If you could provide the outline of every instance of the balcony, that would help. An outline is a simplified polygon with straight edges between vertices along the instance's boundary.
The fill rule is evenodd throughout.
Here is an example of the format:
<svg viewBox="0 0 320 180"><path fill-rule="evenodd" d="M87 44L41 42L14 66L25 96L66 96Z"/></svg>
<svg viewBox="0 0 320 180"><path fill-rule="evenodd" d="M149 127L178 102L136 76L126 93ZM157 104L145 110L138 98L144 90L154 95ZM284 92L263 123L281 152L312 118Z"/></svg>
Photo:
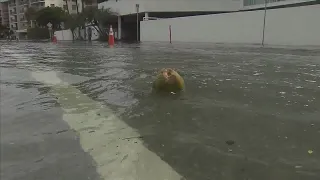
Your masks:
<svg viewBox="0 0 320 180"><path fill-rule="evenodd" d="M18 13L15 11L10 11L10 15L16 15Z"/></svg>
<svg viewBox="0 0 320 180"><path fill-rule="evenodd" d="M27 20L26 18L25 15L20 15L19 18L20 22L28 21Z"/></svg>
<svg viewBox="0 0 320 180"><path fill-rule="evenodd" d="M22 5L28 5L29 3L29 1L27 0L23 1L20 1L19 4Z"/></svg>
<svg viewBox="0 0 320 180"><path fill-rule="evenodd" d="M21 8L19 12L20 14L24 14L26 12L27 8Z"/></svg>
<svg viewBox="0 0 320 180"><path fill-rule="evenodd" d="M45 0L31 0L31 4L43 2L44 4Z"/></svg>
<svg viewBox="0 0 320 180"><path fill-rule="evenodd" d="M11 26L11 29L16 30L18 30L18 27L16 26Z"/></svg>
<svg viewBox="0 0 320 180"><path fill-rule="evenodd" d="M10 18L11 23L17 23L17 19L15 18Z"/></svg>
<svg viewBox="0 0 320 180"><path fill-rule="evenodd" d="M85 2L84 6L85 4L85 7L98 7L98 4L94 2Z"/></svg>

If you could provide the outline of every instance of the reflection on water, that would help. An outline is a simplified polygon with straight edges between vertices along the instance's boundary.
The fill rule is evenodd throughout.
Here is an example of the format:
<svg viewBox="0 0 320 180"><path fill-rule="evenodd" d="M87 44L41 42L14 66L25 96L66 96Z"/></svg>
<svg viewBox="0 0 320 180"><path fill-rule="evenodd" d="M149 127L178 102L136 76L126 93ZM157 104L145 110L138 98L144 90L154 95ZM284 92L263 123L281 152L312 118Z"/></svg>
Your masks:
<svg viewBox="0 0 320 180"><path fill-rule="evenodd" d="M61 79L71 84L94 100L107 104L121 114L121 118L129 125L139 131L145 146L155 153L188 180L211 179L291 179L318 180L320 176L320 146L319 142L320 132L320 85L320 51L316 49L297 49L246 47L202 44L196 45L178 44L174 45L160 44L123 45L110 49L103 44L96 43L88 44L72 44L8 43L1 46L1 103L3 122L9 117L13 121L18 118L20 109L31 111L35 109L49 110L59 106L54 98L48 94L49 88L30 78L30 71L57 71ZM186 92L180 96L154 96L150 94L153 77L158 70L165 67L178 68L186 83ZM32 94L34 98L17 95L16 91L23 91ZM28 113L28 118L37 118L36 114ZM10 111L10 107L16 107L18 112ZM312 155L307 151L312 150Z"/></svg>

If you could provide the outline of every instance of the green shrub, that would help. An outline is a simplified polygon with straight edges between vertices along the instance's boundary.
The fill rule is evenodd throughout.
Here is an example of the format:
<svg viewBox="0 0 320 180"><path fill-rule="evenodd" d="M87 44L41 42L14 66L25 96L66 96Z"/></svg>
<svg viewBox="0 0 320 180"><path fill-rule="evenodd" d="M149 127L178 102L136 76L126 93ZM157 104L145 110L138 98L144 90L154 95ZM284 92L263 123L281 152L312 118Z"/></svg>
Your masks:
<svg viewBox="0 0 320 180"><path fill-rule="evenodd" d="M27 33L27 35L28 39L32 39L36 40L43 39L48 39L50 38L49 31L47 28L41 28L37 27L35 28L28 28Z"/></svg>

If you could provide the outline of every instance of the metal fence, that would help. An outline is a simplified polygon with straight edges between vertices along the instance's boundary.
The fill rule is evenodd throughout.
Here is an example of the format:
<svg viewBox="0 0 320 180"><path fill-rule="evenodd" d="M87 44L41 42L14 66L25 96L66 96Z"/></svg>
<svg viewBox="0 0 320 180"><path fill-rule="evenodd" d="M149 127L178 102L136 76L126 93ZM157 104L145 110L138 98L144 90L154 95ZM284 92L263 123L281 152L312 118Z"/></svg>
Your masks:
<svg viewBox="0 0 320 180"><path fill-rule="evenodd" d="M254 5L265 4L265 2L269 3L267 4L281 1L290 1L288 0L244 0L243 3L244 6L249 6Z"/></svg>

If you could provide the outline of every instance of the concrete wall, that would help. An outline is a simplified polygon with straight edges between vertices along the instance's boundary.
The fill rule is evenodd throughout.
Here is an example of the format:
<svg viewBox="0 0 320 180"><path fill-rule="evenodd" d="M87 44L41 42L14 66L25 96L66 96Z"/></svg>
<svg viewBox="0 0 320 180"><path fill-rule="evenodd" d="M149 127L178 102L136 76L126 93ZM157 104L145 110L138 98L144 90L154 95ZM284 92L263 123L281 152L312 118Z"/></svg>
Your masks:
<svg viewBox="0 0 320 180"><path fill-rule="evenodd" d="M66 1L60 0L45 0L45 7L50 7L52 3L53 4L57 7L60 7L63 8L65 4L66 6ZM67 1L68 5L69 11L71 14L76 14L78 10L71 8L76 5L76 2L72 1L73 0L69 0ZM78 0L78 4L79 12L83 11L82 10L82 5L81 0Z"/></svg>
<svg viewBox="0 0 320 180"><path fill-rule="evenodd" d="M266 34L266 43L273 44L278 44L301 45L320 45L320 3L319 5L307 6L292 8L288 8L276 10L269 11L267 12L266 25L267 25L265 30Z"/></svg>
<svg viewBox="0 0 320 180"><path fill-rule="evenodd" d="M71 30L68 29L68 30L55 31L53 35L57 37L57 41L72 41L73 39L72 40L72 35ZM99 33L95 30L97 29L92 28L92 36L91 40L97 40L99 37ZM83 38L84 36L84 31L82 30L81 29L80 33ZM78 35L78 31L77 28L74 32L77 37Z"/></svg>
<svg viewBox="0 0 320 180"><path fill-rule="evenodd" d="M72 34L71 30L63 30L59 31L55 31L54 33L54 37L55 36L57 37L57 41L70 41L74 40L72 38Z"/></svg>
<svg viewBox="0 0 320 180"><path fill-rule="evenodd" d="M169 25L172 25L172 41L193 42L235 43L261 43L262 38L264 11L239 12L223 14L199 16L167 19L157 20L142 21L140 25L141 29L140 36L142 41L169 41ZM320 25L319 21L320 13L320 5L314 5L310 6L307 6L268 10L266 18L265 41L266 44L288 45L320 45Z"/></svg>
<svg viewBox="0 0 320 180"><path fill-rule="evenodd" d="M99 8L110 8L114 11L118 12L120 15L124 15L136 13L136 4L139 4L140 8L139 7L139 12L168 12L191 11L232 11L241 9L242 5L242 0L108 0L110 1L103 2L98 5Z"/></svg>

